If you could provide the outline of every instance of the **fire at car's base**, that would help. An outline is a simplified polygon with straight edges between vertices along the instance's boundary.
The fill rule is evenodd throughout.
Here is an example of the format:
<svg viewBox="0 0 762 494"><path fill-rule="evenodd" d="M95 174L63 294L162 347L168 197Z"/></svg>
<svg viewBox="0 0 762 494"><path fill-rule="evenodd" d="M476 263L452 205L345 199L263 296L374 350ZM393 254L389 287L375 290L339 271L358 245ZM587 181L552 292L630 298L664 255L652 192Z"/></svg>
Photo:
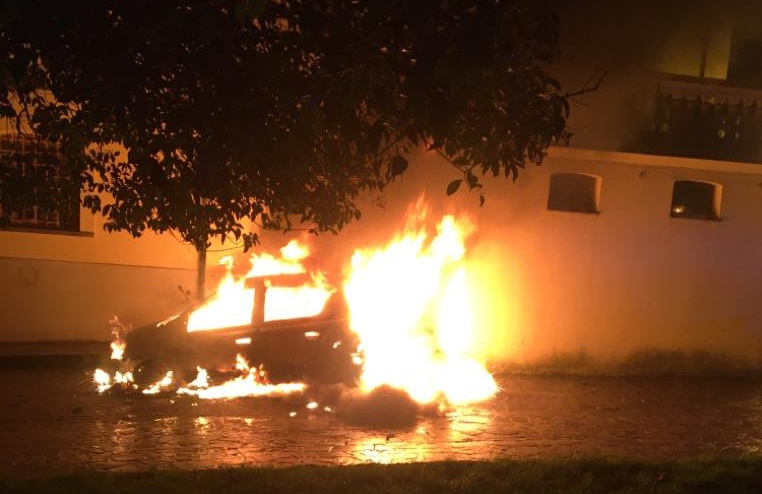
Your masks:
<svg viewBox="0 0 762 494"><path fill-rule="evenodd" d="M138 384L132 371L123 370L130 367L130 362L119 362L120 369L109 373L101 369L96 370L94 377L100 393L124 396L145 396L181 399L222 400L236 398L268 398L285 399L297 410L303 407L310 411L319 409L326 413L336 414L340 418L355 425L379 428L407 428L415 424L420 417L441 415L446 409L443 403L419 404L404 391L386 386L382 386L367 393L354 386L348 386L342 383L334 384L295 382L270 382L263 367L250 367L245 359L239 355L236 359L236 370L221 372L197 368L195 377L191 380L184 378L172 371L167 371L157 380L148 384ZM298 416L298 411L290 411L290 417Z"/></svg>
<svg viewBox="0 0 762 494"><path fill-rule="evenodd" d="M151 395L189 395L204 399L216 399L252 396L283 396L303 392L307 385L301 382L286 382L274 383L270 381L263 367L250 367L245 358L238 354L236 358L235 372L208 371L201 367L197 367L193 379L169 369L155 380L148 377L152 372L145 367L133 371L131 362L123 362L119 364L120 369L110 373L100 368L95 371L94 378L99 392Z"/></svg>

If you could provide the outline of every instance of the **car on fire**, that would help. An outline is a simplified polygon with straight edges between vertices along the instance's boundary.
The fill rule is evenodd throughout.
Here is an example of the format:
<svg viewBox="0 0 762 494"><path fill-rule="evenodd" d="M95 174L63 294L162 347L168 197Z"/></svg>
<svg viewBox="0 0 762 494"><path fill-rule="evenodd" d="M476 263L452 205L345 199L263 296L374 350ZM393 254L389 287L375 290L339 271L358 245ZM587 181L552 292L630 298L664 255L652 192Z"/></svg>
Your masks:
<svg viewBox="0 0 762 494"><path fill-rule="evenodd" d="M127 333L124 338L126 345L124 357L135 364L136 378L149 383L166 370L192 377L197 367L222 370L234 362L239 354L253 365L262 366L272 381L302 380L329 383L345 382L349 384L355 381L359 373L357 349L358 339L349 327L347 306L341 291L332 291L319 313L311 316L266 320L265 315L269 292L279 288L297 287L309 282L309 275L305 273L250 277L246 279L246 287L252 289L253 303L250 319L244 324L189 331L189 322L194 312L215 299L217 295L169 319L138 328Z"/></svg>

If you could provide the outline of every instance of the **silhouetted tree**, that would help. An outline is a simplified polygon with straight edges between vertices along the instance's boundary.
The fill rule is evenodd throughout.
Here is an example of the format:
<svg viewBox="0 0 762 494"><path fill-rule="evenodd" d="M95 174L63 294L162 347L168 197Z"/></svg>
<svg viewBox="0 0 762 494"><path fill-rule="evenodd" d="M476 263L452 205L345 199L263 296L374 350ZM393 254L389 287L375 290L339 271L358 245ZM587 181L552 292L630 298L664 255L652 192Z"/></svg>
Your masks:
<svg viewBox="0 0 762 494"><path fill-rule="evenodd" d="M379 190L407 169L406 152L414 145L437 150L454 165L456 175L445 192L452 194L463 184L477 190L481 174L515 176L527 162L541 162L550 143L566 138L567 97L545 69L558 55L557 17L531 1L421 0L325 0L43 1L28 0L0 5L0 111L19 130L60 144L64 174L84 189L83 205L106 216L105 229L140 236L145 230L174 231L202 252L214 236L242 239L247 249L257 241L256 233L243 231L246 218L267 229L289 230L299 223L314 232L336 231L360 215L355 200L363 190ZM15 187L21 178L3 162L2 201L12 206L23 201L30 190ZM127 153L114 152L116 143L123 145Z"/></svg>

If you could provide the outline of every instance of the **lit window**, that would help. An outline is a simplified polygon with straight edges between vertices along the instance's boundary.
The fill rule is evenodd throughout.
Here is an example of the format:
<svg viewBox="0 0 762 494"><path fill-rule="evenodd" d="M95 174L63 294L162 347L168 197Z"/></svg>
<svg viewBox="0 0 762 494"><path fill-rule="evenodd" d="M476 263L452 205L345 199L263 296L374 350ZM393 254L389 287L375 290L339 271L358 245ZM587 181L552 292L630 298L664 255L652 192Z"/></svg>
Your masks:
<svg viewBox="0 0 762 494"><path fill-rule="evenodd" d="M598 195L600 179L594 176L575 173L556 173L551 175L547 206L548 210L589 213L598 213Z"/></svg>
<svg viewBox="0 0 762 494"><path fill-rule="evenodd" d="M671 207L670 213L672 217L690 219L719 220L719 186L711 183L695 181L677 181L674 183Z"/></svg>

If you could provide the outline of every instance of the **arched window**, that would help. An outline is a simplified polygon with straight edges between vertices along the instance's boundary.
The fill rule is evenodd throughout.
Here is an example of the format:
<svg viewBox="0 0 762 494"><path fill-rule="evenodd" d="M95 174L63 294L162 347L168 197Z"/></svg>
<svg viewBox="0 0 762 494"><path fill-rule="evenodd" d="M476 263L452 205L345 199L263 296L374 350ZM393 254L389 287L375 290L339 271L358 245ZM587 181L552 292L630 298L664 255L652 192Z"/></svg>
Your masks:
<svg viewBox="0 0 762 494"><path fill-rule="evenodd" d="M719 192L720 186L711 183L696 181L681 180L675 182L673 188L672 200L670 213L672 217L680 218L710 220L719 220L719 204L720 196Z"/></svg>
<svg viewBox="0 0 762 494"><path fill-rule="evenodd" d="M584 174L572 173L553 173L550 178L550 185L547 206L548 210L589 213L598 213L598 196L600 178L593 176Z"/></svg>

